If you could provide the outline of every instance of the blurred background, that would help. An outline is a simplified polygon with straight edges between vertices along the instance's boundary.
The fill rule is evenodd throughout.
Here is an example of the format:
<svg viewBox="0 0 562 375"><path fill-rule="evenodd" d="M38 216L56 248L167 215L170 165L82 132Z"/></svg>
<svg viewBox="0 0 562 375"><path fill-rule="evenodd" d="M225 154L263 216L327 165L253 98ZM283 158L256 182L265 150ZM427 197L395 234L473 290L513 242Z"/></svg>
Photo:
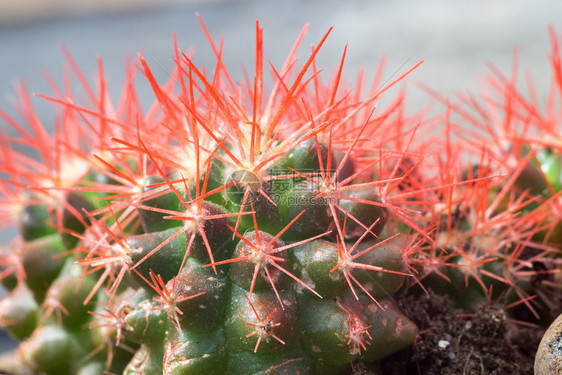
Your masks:
<svg viewBox="0 0 562 375"><path fill-rule="evenodd" d="M63 67L67 64L60 47L65 45L94 85L97 68L97 55L102 58L111 96L116 100L125 79L125 61L142 52L159 81L165 81L172 69L172 36L175 32L180 49L194 51L196 64L212 70L215 60L196 17L199 12L214 39L224 36L223 58L234 79L242 79L243 65L251 72L253 66L255 20L259 19L264 31L264 56L277 67L282 64L302 26L307 22L311 25L298 56L304 59L310 51L309 46L318 42L332 24L334 29L319 55L319 67L326 69L325 78L339 62L346 42L349 46L344 70L348 79L355 79L358 69L363 68L368 79L372 79L382 55L389 56L384 79L392 80L422 58L426 62L409 77L408 104L412 112L428 105L428 96L416 86L416 82L423 82L445 96L478 91L479 77L489 72L486 62L491 62L507 75L511 70L514 47L518 45L520 70L532 73L539 97L547 94L551 75L547 57L551 47L546 26L552 25L562 34L562 1L542 0L475 0L467 1L433 0L371 1L305 0L266 1L249 0L0 0L0 108L18 118L12 104L16 102L13 87L18 80L24 80L30 92L52 94L43 74L47 71L60 86L63 81ZM33 103L40 119L52 130L57 106L35 97ZM148 105L153 99L148 85L140 83L141 102ZM7 350L14 345L0 332L0 352ZM0 244L7 242L13 233L0 230ZM0 119L0 134L6 134L7 124ZM77 83L76 96L80 97Z"/></svg>

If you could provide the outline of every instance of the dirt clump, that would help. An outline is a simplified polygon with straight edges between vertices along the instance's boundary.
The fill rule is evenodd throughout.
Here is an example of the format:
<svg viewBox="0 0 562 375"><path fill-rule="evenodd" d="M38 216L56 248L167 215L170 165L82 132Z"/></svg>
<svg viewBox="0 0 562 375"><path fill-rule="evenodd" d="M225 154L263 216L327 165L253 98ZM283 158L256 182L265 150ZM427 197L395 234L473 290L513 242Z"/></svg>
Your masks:
<svg viewBox="0 0 562 375"><path fill-rule="evenodd" d="M472 314L463 314L456 311L451 307L450 300L446 297L431 293L418 296L399 297L397 302L403 310L420 328L420 333L414 345L381 361L380 366L380 374L407 375L450 375L454 374L471 375L487 374L494 375L509 374L513 375L524 374L533 374L533 361L534 353L519 352L516 346L510 343L508 336L508 321L504 310L493 306L485 306Z"/></svg>

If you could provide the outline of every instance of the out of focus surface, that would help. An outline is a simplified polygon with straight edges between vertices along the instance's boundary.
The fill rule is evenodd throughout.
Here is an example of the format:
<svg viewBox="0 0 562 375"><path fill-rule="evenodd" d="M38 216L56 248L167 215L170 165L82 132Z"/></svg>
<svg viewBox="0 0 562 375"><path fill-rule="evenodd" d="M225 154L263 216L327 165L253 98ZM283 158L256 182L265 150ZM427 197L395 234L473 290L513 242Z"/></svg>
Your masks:
<svg viewBox="0 0 562 375"><path fill-rule="evenodd" d="M339 63L344 47L348 43L345 74L355 80L358 69L364 68L367 79L372 78L382 56L388 56L385 78L390 80L421 59L426 62L410 76L408 102L413 112L427 105L429 97L414 84L420 81L444 95L478 90L478 76L489 71L486 62L491 62L508 75L511 70L515 45L519 47L519 65L522 72L528 71L532 74L539 97L547 93L550 77L547 56L549 50L548 25L553 25L558 33L562 33L562 2L543 0L454 1L446 0L361 1L347 2L335 0L235 1L125 0L0 0L0 108L17 117L12 105L16 101L12 86L20 79L24 80L30 92L50 94L51 90L44 76L47 71L57 84L62 85L66 61L60 47L66 46L92 84L96 86L97 56L102 57L110 94L116 99L125 78L125 62L139 52L145 56L159 80L166 80L172 68L172 34L176 34L180 49L195 51L195 63L212 71L215 60L196 17L198 12L214 38L224 37L223 59L235 79L243 79L243 67L253 69L255 19L259 19L264 31L264 56L276 66L280 66L303 25L309 22L310 28L299 55L304 58L310 45L317 43L332 24L335 28L320 54L318 67L325 69L327 75ZM49 129L54 128L56 107L42 99L34 98L34 105L40 118ZM152 99L149 86L140 84L141 101L148 106ZM14 231L0 231L0 243L7 242ZM9 133L7 123L0 121L0 137ZM13 345L0 340L0 352ZM77 101L82 94L76 84Z"/></svg>
<svg viewBox="0 0 562 375"><path fill-rule="evenodd" d="M161 79L165 79L172 66L172 34L176 33L180 48L195 50L195 61L212 69L214 58L195 15L199 12L214 38L225 37L223 58L234 77L242 79L242 66L253 69L254 21L259 18L264 30L265 56L276 65L281 64L302 26L309 22L310 29L302 49L301 56L308 52L307 47L318 41L331 25L336 26L319 57L321 67L330 70L339 62L345 43L349 44L346 66L346 74L354 78L358 68L364 68L371 78L383 54L389 57L386 73L388 79L421 59L426 61L411 77L410 82L421 81L446 95L456 91L477 90L475 75L488 71L485 64L489 60L504 71L509 72L515 45L520 47L520 67L532 71L539 89L548 86L547 54L549 47L547 25L562 21L562 2L514 0L455 2L444 0L363 1L345 2L333 0L239 1L122 0L118 1L100 0L24 0L16 1L0 0L0 107L8 109L13 83L18 79L25 79L31 92L49 93L50 89L43 78L43 71L48 71L60 85L65 59L59 47L65 45L88 76L93 78L97 67L96 56L102 57L112 93L117 94L124 79L124 60L141 51ZM409 96L414 110L425 103L427 96L414 88ZM51 105L37 99L37 107L40 114ZM152 100L148 89L144 101ZM52 113L43 118L48 124Z"/></svg>

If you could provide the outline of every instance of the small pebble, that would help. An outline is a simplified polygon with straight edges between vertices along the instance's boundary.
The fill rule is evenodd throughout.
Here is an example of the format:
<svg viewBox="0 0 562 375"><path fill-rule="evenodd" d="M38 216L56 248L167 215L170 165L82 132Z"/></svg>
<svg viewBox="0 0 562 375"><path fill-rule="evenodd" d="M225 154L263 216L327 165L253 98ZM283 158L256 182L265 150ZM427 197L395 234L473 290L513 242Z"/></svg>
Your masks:
<svg viewBox="0 0 562 375"><path fill-rule="evenodd" d="M545 333L540 343L535 359L534 375L562 375L562 315L560 315L551 325Z"/></svg>

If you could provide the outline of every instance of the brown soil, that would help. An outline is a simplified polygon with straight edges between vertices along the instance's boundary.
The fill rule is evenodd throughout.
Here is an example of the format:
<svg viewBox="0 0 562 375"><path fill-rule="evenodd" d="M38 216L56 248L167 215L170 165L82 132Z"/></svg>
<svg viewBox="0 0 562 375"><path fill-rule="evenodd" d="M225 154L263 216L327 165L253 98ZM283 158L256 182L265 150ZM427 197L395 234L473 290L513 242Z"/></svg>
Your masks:
<svg viewBox="0 0 562 375"><path fill-rule="evenodd" d="M470 375L489 374L493 375L508 374L516 375L523 374L533 374L533 358L541 336L529 330L522 330L518 327L519 339L532 344L522 350L509 341L508 327L511 325L502 309L487 305L474 314L462 315L452 309L448 298L431 293L428 295L424 294L419 297L410 296L401 298L397 301L403 310L420 328L420 333L416 342L412 347L391 356L381 362L380 374L407 375L421 374L426 375L450 375L455 374Z"/></svg>

